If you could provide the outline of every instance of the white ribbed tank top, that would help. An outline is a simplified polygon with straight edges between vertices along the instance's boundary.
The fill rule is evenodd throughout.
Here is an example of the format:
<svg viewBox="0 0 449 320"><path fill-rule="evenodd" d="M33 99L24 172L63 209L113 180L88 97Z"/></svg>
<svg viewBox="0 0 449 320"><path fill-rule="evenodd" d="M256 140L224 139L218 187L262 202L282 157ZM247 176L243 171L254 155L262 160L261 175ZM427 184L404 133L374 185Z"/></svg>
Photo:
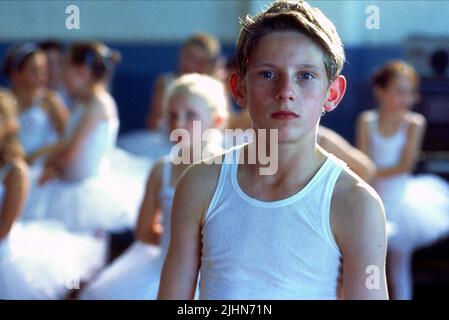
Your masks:
<svg viewBox="0 0 449 320"><path fill-rule="evenodd" d="M329 214L334 186L341 171L346 164L331 154L308 184L296 194L281 200L268 202L255 199L245 194L238 184L237 177L238 161L241 148L238 147L226 155L222 165L216 189L203 221L200 290L200 299L337 299L337 280L339 272L341 253L334 239L330 224Z"/></svg>

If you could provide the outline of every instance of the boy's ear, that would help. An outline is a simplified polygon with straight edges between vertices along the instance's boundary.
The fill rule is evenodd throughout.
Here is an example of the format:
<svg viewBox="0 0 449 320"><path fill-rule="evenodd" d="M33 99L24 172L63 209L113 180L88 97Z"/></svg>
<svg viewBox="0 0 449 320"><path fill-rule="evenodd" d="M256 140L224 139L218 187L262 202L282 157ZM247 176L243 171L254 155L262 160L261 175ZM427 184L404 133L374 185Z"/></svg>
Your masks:
<svg viewBox="0 0 449 320"><path fill-rule="evenodd" d="M336 108L342 99L345 93L346 89L346 80L344 76L343 75L339 75L336 79L333 80L328 89L326 97L326 100L323 106L326 112L329 112Z"/></svg>
<svg viewBox="0 0 449 320"><path fill-rule="evenodd" d="M247 103L246 94L246 90L244 85L243 80L236 72L232 72L230 80L232 95L234 99L241 108L246 108Z"/></svg>

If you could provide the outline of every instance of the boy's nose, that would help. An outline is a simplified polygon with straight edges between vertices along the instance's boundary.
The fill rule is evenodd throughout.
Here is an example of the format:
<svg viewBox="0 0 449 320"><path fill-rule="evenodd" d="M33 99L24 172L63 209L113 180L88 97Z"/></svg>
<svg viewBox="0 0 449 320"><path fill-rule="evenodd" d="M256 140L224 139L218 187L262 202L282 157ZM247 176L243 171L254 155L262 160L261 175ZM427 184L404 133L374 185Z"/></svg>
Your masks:
<svg viewBox="0 0 449 320"><path fill-rule="evenodd" d="M280 77L276 87L275 97L277 101L294 101L295 99L295 94L293 86L293 80L288 77Z"/></svg>

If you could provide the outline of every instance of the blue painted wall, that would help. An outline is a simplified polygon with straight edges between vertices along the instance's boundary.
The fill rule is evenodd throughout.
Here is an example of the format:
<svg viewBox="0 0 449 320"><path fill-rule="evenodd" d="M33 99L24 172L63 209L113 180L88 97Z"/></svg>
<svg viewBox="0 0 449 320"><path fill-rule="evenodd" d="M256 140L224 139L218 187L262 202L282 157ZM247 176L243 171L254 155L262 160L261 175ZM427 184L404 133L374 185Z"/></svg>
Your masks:
<svg viewBox="0 0 449 320"><path fill-rule="evenodd" d="M177 64L177 55L181 42L174 43L152 44L106 43L111 47L120 51L123 60L117 67L112 88L113 94L118 104L121 122L121 133L144 127L144 121L156 76L162 72L175 71ZM353 47L346 47L347 61L343 71L348 81L348 88L345 96L341 104L335 111L325 115L322 120L323 124L335 130L352 142L354 137L354 123L359 111L374 107L374 103L369 84L369 80L372 69L390 59L402 57L402 50L398 47L379 47L375 48ZM225 44L222 49L225 55L230 56L235 48L233 44ZM10 43L1 43L0 48L0 59L2 62L6 50ZM6 86L7 82L3 74L0 77L0 86Z"/></svg>

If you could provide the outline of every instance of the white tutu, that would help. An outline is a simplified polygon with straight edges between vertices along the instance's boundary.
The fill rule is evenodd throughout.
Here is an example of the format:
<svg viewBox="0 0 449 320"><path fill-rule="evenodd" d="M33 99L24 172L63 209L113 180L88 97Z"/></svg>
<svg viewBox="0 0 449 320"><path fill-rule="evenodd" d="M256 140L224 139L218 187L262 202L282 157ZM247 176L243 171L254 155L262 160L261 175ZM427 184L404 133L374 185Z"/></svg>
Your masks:
<svg viewBox="0 0 449 320"><path fill-rule="evenodd" d="M433 175L420 175L416 176L402 175L397 177L386 179L382 181L378 181L375 186L382 198L385 207L388 220L394 224L395 228L394 232L389 239L389 247L393 249L401 249L412 250L429 245L449 234L449 184L445 181L437 176Z"/></svg>
<svg viewBox="0 0 449 320"><path fill-rule="evenodd" d="M117 143L119 147L134 154L148 157L154 160L157 160L163 156L170 153L172 145L169 139L169 135L161 131L155 131L142 130L138 131L134 131L120 136Z"/></svg>
<svg viewBox="0 0 449 320"><path fill-rule="evenodd" d="M120 199L120 202L125 206L128 217L128 228L134 228L136 224L141 204L144 198L147 180L154 162L153 160L146 157L131 154L122 149L116 147L111 154L111 159L110 163L111 167L109 179L109 191L111 192L115 199Z"/></svg>
<svg viewBox="0 0 449 320"><path fill-rule="evenodd" d="M40 210L33 210L34 207L36 207L35 200L36 200L34 192L37 188L41 188L38 185L38 181L42 173L44 163L38 162L40 163L36 163L29 167L29 174L28 179L30 186L30 191L28 195L26 204L19 218L19 219L24 221L45 218L45 214Z"/></svg>
<svg viewBox="0 0 449 320"><path fill-rule="evenodd" d="M107 242L105 238L98 238L82 234L75 234L67 232L60 223L48 220L38 222L16 223L10 233L7 239L2 241L0 245L0 299L63 299L71 290L78 289L81 282L87 281L103 268L106 258Z"/></svg>
<svg viewBox="0 0 449 320"><path fill-rule="evenodd" d="M170 185L171 169L171 165L169 161L169 157L165 157L162 174L161 189L159 195L159 200L161 204L162 214L162 224L164 232L161 239L161 246L159 247L141 242L137 241L122 255L100 274L101 275L85 289L81 295L81 299L156 299L158 291L163 263L168 249L170 236L170 223L171 207L175 191ZM198 285L195 297L199 297Z"/></svg>
<svg viewBox="0 0 449 320"><path fill-rule="evenodd" d="M116 147L110 154L110 169L107 173L77 181L53 180L42 186L37 183L40 173L32 169L31 180L31 190L22 219L36 219L49 218L59 220L65 224L67 228L73 231L93 231L100 230L118 232L134 227L145 190L145 183L153 162L149 159L132 155Z"/></svg>
<svg viewBox="0 0 449 320"><path fill-rule="evenodd" d="M163 261L160 247L136 241L131 246L106 269L90 284L81 293L80 298L86 300L120 300L133 299L137 300L156 299L159 286L160 275L162 268Z"/></svg>
<svg viewBox="0 0 449 320"><path fill-rule="evenodd" d="M31 190L24 212L24 218L53 218L62 221L70 230L81 231L88 231L97 230L118 232L134 227L139 208L145 189L146 178L150 169L151 161L134 156L116 148L116 143L119 125L119 118L107 118L97 122L89 131L82 140L74 158L64 166L62 179L51 181L43 186L38 185L38 178L40 174L32 173ZM108 93L104 93L86 105L80 104L76 106L71 115L65 134L67 141L74 135L78 126L86 115L87 110L101 109L107 104L116 109L115 101Z"/></svg>
<svg viewBox="0 0 449 320"><path fill-rule="evenodd" d="M56 219L63 223L69 230L76 231L95 231L99 230L114 231L119 231L129 226L131 223L126 206L114 199L113 195L109 190L109 181L105 179L90 178L79 182L69 182L57 180L52 181L43 186L34 183L31 189L31 193L25 211L25 217L44 218L49 218ZM29 214L30 211L35 214Z"/></svg>

